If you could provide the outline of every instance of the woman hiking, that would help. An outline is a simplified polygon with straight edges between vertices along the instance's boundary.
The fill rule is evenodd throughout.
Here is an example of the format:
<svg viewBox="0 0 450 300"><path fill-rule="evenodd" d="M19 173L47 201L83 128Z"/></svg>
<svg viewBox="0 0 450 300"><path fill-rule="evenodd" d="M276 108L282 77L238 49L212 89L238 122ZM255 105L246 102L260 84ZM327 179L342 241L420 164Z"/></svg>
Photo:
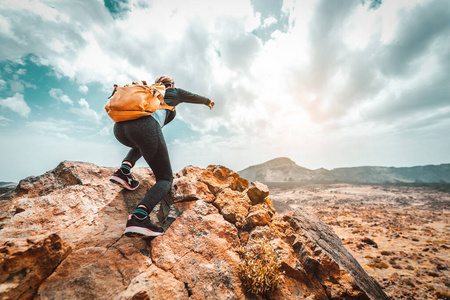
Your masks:
<svg viewBox="0 0 450 300"><path fill-rule="evenodd" d="M149 219L149 215L153 209L171 189L173 179L173 175L167 148L162 131L162 127L166 125L174 119L176 112L168 109L159 109L153 114L132 120L114 123L114 134L117 140L126 146L131 148L124 159L120 168L114 173L109 180L129 190L136 190L140 183L132 176L131 170L139 158L144 157L155 176L156 182L147 192L143 199L137 206L135 210L128 218L125 231L125 236L158 236L164 234L164 229L151 223ZM162 83L166 88L164 101L167 105L176 106L181 103L194 103L207 105L211 110L215 103L209 99L199 95L192 93L180 88L175 88L175 83L173 79L167 76L161 76L155 80L155 83Z"/></svg>

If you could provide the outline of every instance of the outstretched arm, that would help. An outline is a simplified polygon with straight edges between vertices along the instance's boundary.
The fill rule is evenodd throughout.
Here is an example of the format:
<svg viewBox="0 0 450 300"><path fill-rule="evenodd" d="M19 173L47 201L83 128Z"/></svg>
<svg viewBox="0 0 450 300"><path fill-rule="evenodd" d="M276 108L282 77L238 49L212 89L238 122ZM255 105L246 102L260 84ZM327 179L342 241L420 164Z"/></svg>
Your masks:
<svg viewBox="0 0 450 300"><path fill-rule="evenodd" d="M207 98L190 92L183 89L178 88L178 92L181 99L181 102L191 103L200 104L204 104L210 107L211 109L214 105L214 102Z"/></svg>

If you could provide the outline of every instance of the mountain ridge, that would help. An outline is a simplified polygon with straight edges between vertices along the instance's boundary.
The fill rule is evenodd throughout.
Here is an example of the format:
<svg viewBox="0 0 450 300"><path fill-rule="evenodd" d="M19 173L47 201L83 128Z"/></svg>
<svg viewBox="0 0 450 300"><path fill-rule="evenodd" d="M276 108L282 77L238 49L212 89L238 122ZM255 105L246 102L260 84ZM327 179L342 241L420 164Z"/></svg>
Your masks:
<svg viewBox="0 0 450 300"><path fill-rule="evenodd" d="M238 172L239 175L251 181L270 182L287 182L310 183L412 183L416 182L431 183L450 183L450 164L429 165L406 167L363 166L334 168L330 170L323 168L312 170L298 165L293 161L286 157L279 157L260 164L250 166Z"/></svg>

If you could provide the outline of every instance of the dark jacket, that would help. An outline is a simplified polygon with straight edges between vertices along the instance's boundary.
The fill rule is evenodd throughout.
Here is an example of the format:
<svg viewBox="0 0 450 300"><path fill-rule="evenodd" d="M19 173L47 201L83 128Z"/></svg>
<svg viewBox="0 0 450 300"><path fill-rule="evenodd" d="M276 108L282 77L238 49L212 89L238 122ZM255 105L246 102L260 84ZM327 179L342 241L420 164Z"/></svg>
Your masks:
<svg viewBox="0 0 450 300"><path fill-rule="evenodd" d="M190 92L180 88L169 88L165 90L164 102L168 105L175 106L181 103L190 103L210 105L211 100L207 98ZM166 117L164 125L170 123L175 117L177 111L166 110Z"/></svg>

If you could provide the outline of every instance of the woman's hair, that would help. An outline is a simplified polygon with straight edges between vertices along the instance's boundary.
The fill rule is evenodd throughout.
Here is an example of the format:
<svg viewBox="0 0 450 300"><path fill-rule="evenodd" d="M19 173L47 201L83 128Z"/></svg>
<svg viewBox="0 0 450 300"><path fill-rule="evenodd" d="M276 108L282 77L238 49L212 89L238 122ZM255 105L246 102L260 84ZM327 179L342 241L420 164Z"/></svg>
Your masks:
<svg viewBox="0 0 450 300"><path fill-rule="evenodd" d="M155 80L155 83L160 83L164 84L166 88L171 85L173 88L175 85L175 83L173 79L168 76L164 75L159 77Z"/></svg>

